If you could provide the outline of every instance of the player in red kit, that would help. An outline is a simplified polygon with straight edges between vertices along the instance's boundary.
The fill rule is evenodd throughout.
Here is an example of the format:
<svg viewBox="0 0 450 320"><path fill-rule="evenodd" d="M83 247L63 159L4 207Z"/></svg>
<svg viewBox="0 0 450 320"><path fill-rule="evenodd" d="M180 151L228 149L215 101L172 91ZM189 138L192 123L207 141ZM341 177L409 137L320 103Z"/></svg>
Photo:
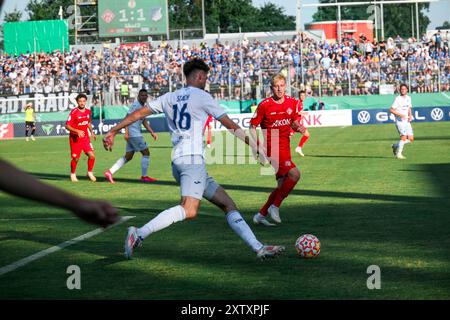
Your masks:
<svg viewBox="0 0 450 320"><path fill-rule="evenodd" d="M206 146L207 148L211 148L212 131L211 124L212 120L213 122L213 117L210 115L207 119L204 127L203 132L207 131L207 137Z"/></svg>
<svg viewBox="0 0 450 320"><path fill-rule="evenodd" d="M298 145L295 150L295 152L299 153L300 156L304 157L304 154L302 150L303 146L309 138L310 134L306 127L304 125L300 124L299 132L303 135ZM309 113L303 111L303 103L306 97L306 93L303 89L299 94L299 102L297 106L297 110L296 111L298 116L298 120L300 123L301 118ZM291 130L290 134L291 138L295 133L295 130Z"/></svg>
<svg viewBox="0 0 450 320"><path fill-rule="evenodd" d="M69 137L71 153L71 173L70 177L72 182L77 182L78 180L76 176L76 168L82 151L88 156L88 171L87 175L91 181L95 182L96 178L92 173L95 161L95 157L94 150L89 137L88 130L89 130L95 142L96 136L93 131L91 121L91 111L86 108L87 96L84 94L79 94L76 98L77 104L78 106L70 112L66 125L66 129L70 131Z"/></svg>
<svg viewBox="0 0 450 320"><path fill-rule="evenodd" d="M284 76L280 74L273 77L271 83L271 88L273 93L272 97L266 98L259 104L254 116L250 122L250 133L253 139L257 139L256 129L259 125L263 129L266 153L270 161L276 172L277 187L270 195L266 203L254 217L253 220L255 224L262 224L266 226L273 226L275 225L266 219L267 213L277 223L281 223L279 212L279 208L282 202L292 190L300 179L300 173L298 169L291 159L290 144L290 133L291 129L298 133L301 127L298 122L299 118L297 112L296 113L298 101L290 96L285 95L286 85L286 80Z"/></svg>

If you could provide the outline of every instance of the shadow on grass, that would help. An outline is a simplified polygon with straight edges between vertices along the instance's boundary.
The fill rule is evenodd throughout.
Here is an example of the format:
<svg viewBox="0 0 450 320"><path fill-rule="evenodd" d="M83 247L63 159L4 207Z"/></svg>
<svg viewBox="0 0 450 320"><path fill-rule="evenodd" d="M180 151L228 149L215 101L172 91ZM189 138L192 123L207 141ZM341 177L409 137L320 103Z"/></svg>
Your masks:
<svg viewBox="0 0 450 320"><path fill-rule="evenodd" d="M406 196L379 194L360 193L350 192L325 191L301 189L294 189L290 194L297 195L323 197L357 199L392 201L414 202L421 201L435 201L439 198L414 196ZM264 193L268 195L273 191L274 187L260 187L244 185L228 184L219 184L227 190L233 190ZM40 179L45 180L49 179L54 180L58 180L67 179L67 175L39 173L33 173L33 175ZM166 180L159 180L152 183L148 183L148 185L156 185L175 186L179 187L179 184L174 180L170 181ZM119 182L144 184L137 179L119 178L115 178L118 187L120 186ZM97 183L100 182L110 183L105 178L98 177Z"/></svg>
<svg viewBox="0 0 450 320"><path fill-rule="evenodd" d="M57 286L52 274L58 270L65 270L69 264L80 264L84 277L82 298L100 297L107 299L291 299L323 299L410 298L443 297L441 292L450 292L448 274L439 265L449 264L449 253L441 246L448 242L447 228L450 218L445 212L445 203L431 211L425 206L408 203L383 204L370 202L366 203L338 205L286 205L282 207L283 224L276 228L252 228L258 238L265 243L286 245L287 252L279 259L260 262L251 251L230 229L224 218L200 214L197 219L178 223L146 239L142 248L137 249L133 260L127 262L122 255L126 223L84 242L78 243L61 251L1 277L0 285L3 289L0 298L21 298L25 288L27 295L36 298L71 298L69 290ZM23 239L30 241L55 245L67 239L67 234L73 234L75 223L64 223L49 231L36 233L11 230L1 233L9 239ZM302 233L314 233L322 240L322 252L320 258L309 261L298 259L294 253L293 242ZM367 278L366 269L372 264L379 264L382 270L383 289L376 296L365 287ZM166 201L156 201L155 207L168 207L173 205ZM146 213L148 209L135 209L132 202L128 212ZM252 213L244 210L243 215L250 224ZM47 291L36 290L44 281L48 287ZM78 253L93 255L88 260L83 254L77 263ZM20 250L23 243L10 250ZM147 220L139 214L139 222ZM136 200L137 205L143 200Z"/></svg>

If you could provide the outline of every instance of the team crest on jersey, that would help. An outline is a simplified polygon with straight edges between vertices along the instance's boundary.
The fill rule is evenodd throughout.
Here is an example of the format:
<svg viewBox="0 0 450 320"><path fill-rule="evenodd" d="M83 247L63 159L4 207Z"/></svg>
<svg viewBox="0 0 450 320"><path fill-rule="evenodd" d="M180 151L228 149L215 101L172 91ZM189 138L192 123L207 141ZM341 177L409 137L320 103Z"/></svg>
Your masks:
<svg viewBox="0 0 450 320"><path fill-rule="evenodd" d="M288 108L286 111L288 115L291 115L293 111L291 108Z"/></svg>
<svg viewBox="0 0 450 320"><path fill-rule="evenodd" d="M285 161L285 166L290 166L291 165L291 161Z"/></svg>

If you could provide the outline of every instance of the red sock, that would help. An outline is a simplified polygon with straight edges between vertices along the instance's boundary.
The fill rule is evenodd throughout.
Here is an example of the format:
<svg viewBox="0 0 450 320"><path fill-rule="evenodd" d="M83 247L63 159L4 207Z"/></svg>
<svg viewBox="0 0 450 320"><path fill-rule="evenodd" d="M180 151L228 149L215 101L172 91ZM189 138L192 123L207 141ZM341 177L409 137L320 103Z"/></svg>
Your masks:
<svg viewBox="0 0 450 320"><path fill-rule="evenodd" d="M276 196L272 204L279 208L282 202L289 194L295 186L296 185L298 181L295 181L288 177L286 177L282 185L281 186L280 190Z"/></svg>
<svg viewBox="0 0 450 320"><path fill-rule="evenodd" d="M92 172L95 162L95 158L88 158L88 172Z"/></svg>
<svg viewBox="0 0 450 320"><path fill-rule="evenodd" d="M71 165L71 172L73 175L76 171L77 163L78 162L74 160L76 159L72 159L71 162L70 167Z"/></svg>
<svg viewBox="0 0 450 320"><path fill-rule="evenodd" d="M210 145L211 143L212 134L211 129L208 129L207 140L207 144Z"/></svg>
<svg viewBox="0 0 450 320"><path fill-rule="evenodd" d="M264 216L267 216L268 212L269 211L267 211L270 206L273 202L278 193L279 189L277 187L269 196L267 201L264 205L260 210L259 213Z"/></svg>
<svg viewBox="0 0 450 320"><path fill-rule="evenodd" d="M302 148L303 146L309 138L309 136L302 136L301 140L300 141L298 146Z"/></svg>

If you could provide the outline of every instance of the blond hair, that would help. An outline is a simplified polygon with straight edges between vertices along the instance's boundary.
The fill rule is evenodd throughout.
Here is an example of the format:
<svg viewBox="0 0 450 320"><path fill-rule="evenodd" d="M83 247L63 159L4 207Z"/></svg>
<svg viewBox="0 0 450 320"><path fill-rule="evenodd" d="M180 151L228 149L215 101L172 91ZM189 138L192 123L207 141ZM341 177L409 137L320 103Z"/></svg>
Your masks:
<svg viewBox="0 0 450 320"><path fill-rule="evenodd" d="M281 80L285 82L286 84L286 77L280 73L275 75L271 78L271 86L275 86L274 85L276 82Z"/></svg>

